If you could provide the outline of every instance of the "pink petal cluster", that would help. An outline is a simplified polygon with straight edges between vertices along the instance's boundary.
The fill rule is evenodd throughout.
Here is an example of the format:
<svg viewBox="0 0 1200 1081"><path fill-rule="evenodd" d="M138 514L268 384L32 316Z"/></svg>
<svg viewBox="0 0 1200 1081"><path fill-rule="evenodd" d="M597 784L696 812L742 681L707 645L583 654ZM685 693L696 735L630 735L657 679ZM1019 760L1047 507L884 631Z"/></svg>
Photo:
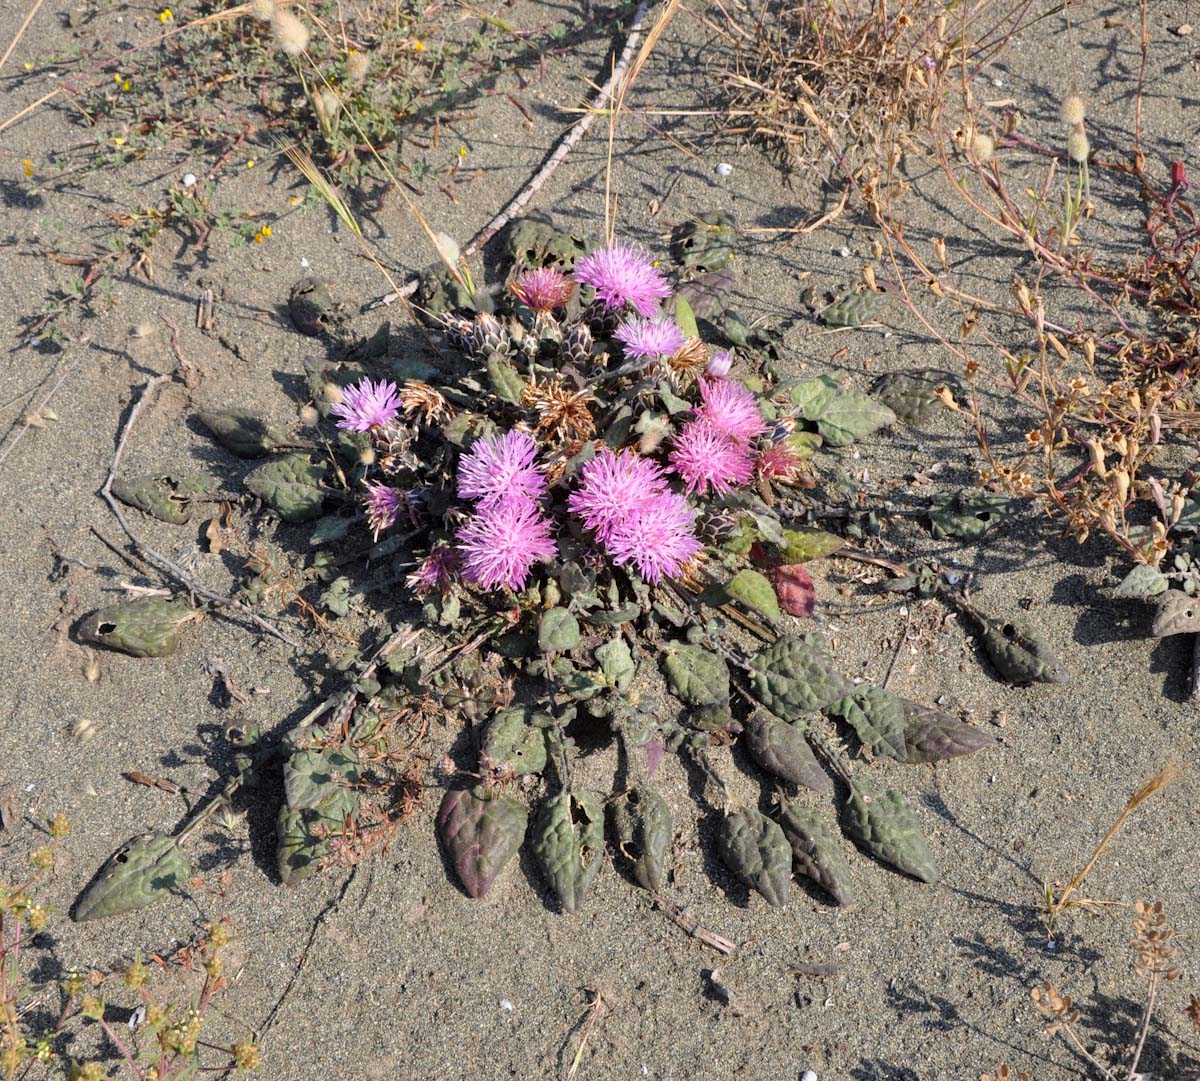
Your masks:
<svg viewBox="0 0 1200 1081"><path fill-rule="evenodd" d="M364 501L369 526L372 531L373 539L378 541L379 533L395 524L401 503L401 495L396 489L381 483L367 482L365 486L367 491Z"/></svg>
<svg viewBox="0 0 1200 1081"><path fill-rule="evenodd" d="M650 317L634 317L621 325L612 336L623 344L626 357L633 359L655 358L670 356L683 346L686 338L674 318L661 315Z"/></svg>
<svg viewBox="0 0 1200 1081"><path fill-rule="evenodd" d="M683 478L687 492L705 494L710 487L716 492L727 493L737 486L747 483L753 475L754 462L746 445L699 416L684 425L676 437L669 458L673 470Z"/></svg>
<svg viewBox="0 0 1200 1081"><path fill-rule="evenodd" d="M337 426L341 429L354 432L362 432L385 426L402 410L396 385L390 381L382 380L373 383L369 378L365 378L357 384L346 388L342 391L342 400L332 406L331 412L337 419Z"/></svg>
<svg viewBox="0 0 1200 1081"><path fill-rule="evenodd" d="M644 579L656 584L663 576L672 577L703 547L695 535L694 514L681 496L668 490L665 476L657 464L630 451L618 455L605 448L581 469L581 486L568 497L568 509L579 516L609 553L617 566L632 562Z"/></svg>
<svg viewBox="0 0 1200 1081"><path fill-rule="evenodd" d="M766 430L766 425L759 411L755 395L741 383L723 378L717 379L702 378L698 381L702 404L696 411L698 417L739 442L754 438Z"/></svg>
<svg viewBox="0 0 1200 1081"><path fill-rule="evenodd" d="M732 355L728 352L718 352L711 355L706 366L706 374L713 379L719 379L727 377L732 367Z"/></svg>
<svg viewBox="0 0 1200 1081"><path fill-rule="evenodd" d="M527 270L517 277L509 287L517 299L535 312L548 312L567 304L574 290L574 283L561 272L553 267Z"/></svg>
<svg viewBox="0 0 1200 1081"><path fill-rule="evenodd" d="M576 264L575 277L578 282L593 287L597 297L607 308L620 310L629 304L644 316L650 316L656 309L658 302L670 296L670 289L664 277L645 253L633 246L617 242L587 255Z"/></svg>
<svg viewBox="0 0 1200 1081"><path fill-rule="evenodd" d="M504 586L516 591L524 587L534 563L553 557L557 552L557 546L551 534L552 524L541 512L540 508L528 499L515 497L481 509L469 519L457 535L457 544L464 563L463 578L488 589Z"/></svg>
<svg viewBox="0 0 1200 1081"><path fill-rule="evenodd" d="M444 544L436 547L419 563L416 571L407 577L406 584L420 596L436 590L444 595L454 580L460 562L458 554L453 547Z"/></svg>
<svg viewBox="0 0 1200 1081"><path fill-rule="evenodd" d="M459 463L457 491L460 498L479 500L481 509L514 498L521 498L531 503L547 492L547 482L536 464L537 447L533 437L526 432L513 430L502 435L477 440Z"/></svg>
<svg viewBox="0 0 1200 1081"><path fill-rule="evenodd" d="M786 441L768 444L760 450L755 466L758 473L768 479L792 479L803 461Z"/></svg>

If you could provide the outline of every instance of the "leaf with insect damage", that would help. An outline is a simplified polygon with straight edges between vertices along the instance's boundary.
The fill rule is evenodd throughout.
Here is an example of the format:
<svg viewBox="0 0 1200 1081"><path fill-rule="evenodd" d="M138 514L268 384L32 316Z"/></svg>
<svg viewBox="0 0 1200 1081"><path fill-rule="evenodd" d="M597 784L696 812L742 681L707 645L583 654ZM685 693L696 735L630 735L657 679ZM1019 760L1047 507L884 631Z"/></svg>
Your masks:
<svg viewBox="0 0 1200 1081"><path fill-rule="evenodd" d="M809 788L824 794L832 789L828 775L823 771L804 737L804 729L757 709L743 724L747 746L753 758L766 771L793 784Z"/></svg>
<svg viewBox="0 0 1200 1081"><path fill-rule="evenodd" d="M937 393L940 388L946 388L956 400L960 401L966 397L966 389L961 379L953 373L937 369L927 368L888 373L877 378L870 388L870 393L890 408L901 419L912 426L926 421L942 403Z"/></svg>
<svg viewBox="0 0 1200 1081"><path fill-rule="evenodd" d="M998 620L987 617L979 617L983 627L982 644L987 656L1003 679L1011 683L1021 685L1033 682L1060 683L1066 682L1065 672L1049 645L1029 624L1018 620Z"/></svg>
<svg viewBox="0 0 1200 1081"><path fill-rule="evenodd" d="M852 879L849 866L841 850L837 836L817 814L790 800L781 800L781 827L792 849L796 870L810 879L832 896L839 905L844 907L852 904Z"/></svg>
<svg viewBox="0 0 1200 1081"><path fill-rule="evenodd" d="M903 762L906 756L904 700L884 688L861 684L852 693L829 707L827 712L844 720L853 728L860 741L873 755L890 757Z"/></svg>
<svg viewBox="0 0 1200 1081"><path fill-rule="evenodd" d="M732 600L770 619L778 619L780 615L779 604L771 582L763 575L749 567L738 572L724 585L724 592Z"/></svg>
<svg viewBox="0 0 1200 1081"><path fill-rule="evenodd" d="M73 919L79 922L119 915L142 909L173 891L182 889L192 875L191 864L173 837L154 832L136 836L125 843L106 861L93 882L83 893L76 904Z"/></svg>
<svg viewBox="0 0 1200 1081"><path fill-rule="evenodd" d="M463 888L473 898L484 898L499 874L517 852L525 835L528 819L526 808L518 801L480 786L469 789L452 789L445 794L438 815L438 831Z"/></svg>
<svg viewBox="0 0 1200 1081"><path fill-rule="evenodd" d="M751 680L754 694L770 711L787 720L798 720L806 714L827 706L849 694L851 685L834 667L826 652L812 636L797 637L787 636L760 650L751 660Z"/></svg>
<svg viewBox="0 0 1200 1081"><path fill-rule="evenodd" d="M673 820L669 807L660 795L649 787L635 787L628 790L610 804L610 812L618 850L630 863L634 879L645 888L651 891L661 890L665 882L667 862L673 835Z"/></svg>
<svg viewBox="0 0 1200 1081"><path fill-rule="evenodd" d="M723 862L741 881L761 894L772 906L781 906L786 903L791 883L792 850L779 824L751 808L744 808L727 815L721 822L718 834L718 851Z"/></svg>
<svg viewBox="0 0 1200 1081"><path fill-rule="evenodd" d="M976 726L964 723L935 708L907 700L903 702L905 730L904 737L906 752L903 761L910 763L930 763L975 752L994 745L994 741L989 734Z"/></svg>
<svg viewBox="0 0 1200 1081"><path fill-rule="evenodd" d="M727 664L721 656L697 644L673 642L665 650L661 664L664 675L672 692L687 705L698 707L726 705L729 699L729 676Z"/></svg>
<svg viewBox="0 0 1200 1081"><path fill-rule="evenodd" d="M200 499L216 490L218 479L207 472L181 476L165 475L151 475L124 480L114 480L111 490L113 495L122 502L169 524L186 524L195 512Z"/></svg>
<svg viewBox="0 0 1200 1081"><path fill-rule="evenodd" d="M828 327L857 327L876 320L886 309L888 302L887 294L871 291L852 294L832 304L823 311L820 320Z"/></svg>
<svg viewBox="0 0 1200 1081"><path fill-rule="evenodd" d="M915 812L909 803L894 789L881 790L858 778L853 778L846 808L845 826L847 834L873 856L924 882L932 884L938 880L939 874L922 833Z"/></svg>
<svg viewBox="0 0 1200 1081"><path fill-rule="evenodd" d="M532 831L533 852L543 872L566 912L573 913L579 909L596 878L601 867L603 854L603 801L598 795L587 791L562 793L546 801L539 810Z"/></svg>
<svg viewBox="0 0 1200 1081"><path fill-rule="evenodd" d="M212 435L218 443L237 456L243 458L255 458L264 456L273 451L295 443L295 439L258 416L245 410L230 409L215 411L201 411L196 414L197 419Z"/></svg>
<svg viewBox="0 0 1200 1081"><path fill-rule="evenodd" d="M487 724L481 746L481 752L496 769L522 776L541 772L546 766L548 758L545 731L554 721L546 714L535 711L528 707L514 707L497 712Z"/></svg>
<svg viewBox="0 0 1200 1081"><path fill-rule="evenodd" d="M325 464L303 454L291 454L260 466L245 477L246 488L261 500L285 522L296 523L312 520L321 515L324 498L323 486L328 472Z"/></svg>
<svg viewBox="0 0 1200 1081"><path fill-rule="evenodd" d="M972 488L964 488L955 493L944 495L931 502L929 511L931 535L938 540L950 538L969 541L979 540L1005 521L1011 512L1015 501L1008 496Z"/></svg>
<svg viewBox="0 0 1200 1081"><path fill-rule="evenodd" d="M1180 590L1170 590L1160 596L1151 630L1152 637L1165 637L1185 633L1200 633L1200 600Z"/></svg>
<svg viewBox="0 0 1200 1081"><path fill-rule="evenodd" d="M185 624L203 618L203 612L193 608L183 599L174 600L160 597L144 597L103 608L93 613L84 620L79 629L79 638L139 657L163 657L174 653L180 642L182 629Z"/></svg>
<svg viewBox="0 0 1200 1081"><path fill-rule="evenodd" d="M673 230L670 242L670 253L673 260L686 270L708 272L720 270L733 261L737 234L734 218L725 211L713 211L680 224Z"/></svg>
<svg viewBox="0 0 1200 1081"><path fill-rule="evenodd" d="M622 637L616 637L596 649L594 655L601 668L605 681L613 688L622 693L628 690L636 673L636 665L628 645Z"/></svg>

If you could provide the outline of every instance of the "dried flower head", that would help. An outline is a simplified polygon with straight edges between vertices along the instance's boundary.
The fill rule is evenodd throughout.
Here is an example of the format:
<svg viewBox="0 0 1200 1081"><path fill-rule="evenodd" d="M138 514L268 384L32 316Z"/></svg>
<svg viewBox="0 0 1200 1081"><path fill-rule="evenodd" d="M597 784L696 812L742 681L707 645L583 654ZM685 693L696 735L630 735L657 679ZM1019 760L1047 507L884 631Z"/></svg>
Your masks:
<svg viewBox="0 0 1200 1081"><path fill-rule="evenodd" d="M522 394L522 403L535 409L539 417L537 431L553 441L586 439L595 433L595 423L589 407L596 399L587 389L573 391L568 388L562 379L557 377L544 382L528 384Z"/></svg>
<svg viewBox="0 0 1200 1081"><path fill-rule="evenodd" d="M275 7L273 0L253 0L253 13L255 18L263 22L270 22L273 18Z"/></svg>
<svg viewBox="0 0 1200 1081"><path fill-rule="evenodd" d="M702 545L695 533L695 514L680 495L665 490L654 496L612 530L606 546L616 565L633 564L643 579L656 585L662 578L676 577L685 565L700 552Z"/></svg>
<svg viewBox="0 0 1200 1081"><path fill-rule="evenodd" d="M352 86L360 86L365 80L370 67L370 58L366 53L356 51L351 53L346 60L346 81Z"/></svg>
<svg viewBox="0 0 1200 1081"><path fill-rule="evenodd" d="M1071 94L1061 101L1059 114L1062 122L1067 125L1073 127L1082 123L1085 117L1085 102L1079 94Z"/></svg>
<svg viewBox="0 0 1200 1081"><path fill-rule="evenodd" d="M1073 1007L1072 1000L1069 996L1061 995L1053 984L1048 982L1031 990L1031 997L1037 1009L1047 1021L1046 1030L1047 1035L1054 1035L1061 1029L1078 1021L1080 1015L1078 1009Z"/></svg>
<svg viewBox="0 0 1200 1081"><path fill-rule="evenodd" d="M666 479L660 467L654 462L631 451L617 454L605 448L580 469L580 487L568 497L568 510L582 519L585 527L593 532L599 541L606 544L611 540L613 532L648 504L666 491Z"/></svg>
<svg viewBox="0 0 1200 1081"><path fill-rule="evenodd" d="M343 430L361 432L383 427L393 420L400 411L400 405L395 384L385 380L374 382L369 378L365 378L358 383L340 390L340 399L332 405L331 412L337 419L337 426Z"/></svg>
<svg viewBox="0 0 1200 1081"><path fill-rule="evenodd" d="M677 374L693 374L705 369L708 364L708 351L707 346L699 337L689 337L684 342L667 360L668 367Z"/></svg>
<svg viewBox="0 0 1200 1081"><path fill-rule="evenodd" d="M410 419L418 417L426 424L432 424L441 419L453 417L455 412L444 396L434 388L421 381L410 380L400 388L399 396L405 415Z"/></svg>
<svg viewBox="0 0 1200 1081"><path fill-rule="evenodd" d="M1174 933L1165 916L1163 903L1159 901L1152 904L1139 899L1135 904L1134 938L1131 944L1136 957L1134 970L1140 977L1157 976L1170 981L1179 978L1181 972L1173 963L1177 949L1171 940Z"/></svg>
<svg viewBox="0 0 1200 1081"><path fill-rule="evenodd" d="M557 547L552 535L552 523L544 517L537 505L525 498L515 496L483 508L466 523L457 535L457 544L463 560L463 578L488 589L504 586L513 590L523 589L534 564L557 555Z"/></svg>
<svg viewBox="0 0 1200 1081"><path fill-rule="evenodd" d="M575 278L579 283L592 286L598 299L609 309L621 310L628 304L644 316L650 316L657 308L658 302L670 296L670 289L663 275L653 264L649 256L634 246L618 242L591 253L577 262L575 269Z"/></svg>
<svg viewBox="0 0 1200 1081"><path fill-rule="evenodd" d="M626 357L632 360L653 359L672 356L686 344L683 332L673 318L663 315L658 315L652 318L636 316L622 324L612 336L622 343Z"/></svg>
<svg viewBox="0 0 1200 1081"><path fill-rule="evenodd" d="M532 502L547 491L546 479L536 466L537 446L530 433L514 430L502 435L477 440L459 463L457 491L460 498L479 500L481 509L512 498L522 498Z"/></svg>
<svg viewBox="0 0 1200 1081"><path fill-rule="evenodd" d="M1068 139L1068 155L1072 162L1082 164L1087 161L1090 151L1090 143L1084 127L1080 124L1073 129Z"/></svg>
<svg viewBox="0 0 1200 1081"><path fill-rule="evenodd" d="M564 306L569 302L575 287L574 282L557 269L550 267L528 269L510 283L510 290L519 301L536 312L549 312Z"/></svg>
<svg viewBox="0 0 1200 1081"><path fill-rule="evenodd" d="M310 40L309 31L302 21L293 13L283 8L275 7L271 16L272 31L277 45L285 54L295 57L304 53Z"/></svg>
<svg viewBox="0 0 1200 1081"><path fill-rule="evenodd" d="M995 151L995 139L990 135L975 131L970 144L970 155L982 164L988 162L993 158Z"/></svg>
<svg viewBox="0 0 1200 1081"><path fill-rule="evenodd" d="M676 436L669 457L672 469L683 478L688 493L704 494L710 487L717 492L726 493L750 480L753 474L754 462L747 449L726 432L715 427L706 420L699 418L688 422Z"/></svg>

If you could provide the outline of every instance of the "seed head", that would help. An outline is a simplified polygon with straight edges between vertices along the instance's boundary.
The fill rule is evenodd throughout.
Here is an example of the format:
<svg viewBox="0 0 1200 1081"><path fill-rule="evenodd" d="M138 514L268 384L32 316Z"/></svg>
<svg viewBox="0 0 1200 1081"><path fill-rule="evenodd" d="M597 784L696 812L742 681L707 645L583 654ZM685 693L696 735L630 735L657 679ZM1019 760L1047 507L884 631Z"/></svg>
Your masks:
<svg viewBox="0 0 1200 1081"><path fill-rule="evenodd" d="M976 132L973 136L970 146L970 153L978 162L985 163L993 158L995 150L995 143L993 137L987 134Z"/></svg>
<svg viewBox="0 0 1200 1081"><path fill-rule="evenodd" d="M1090 144L1085 130L1081 122L1072 131L1068 140L1068 154L1072 162L1082 164L1086 162L1090 152Z"/></svg>
<svg viewBox="0 0 1200 1081"><path fill-rule="evenodd" d="M346 64L346 78L348 83L353 86L362 85L368 73L370 65L370 59L365 53L356 52L348 57Z"/></svg>
<svg viewBox="0 0 1200 1081"><path fill-rule="evenodd" d="M301 55L307 48L310 36L308 29L296 15L284 9L276 8L271 16L272 30L277 44L284 53L293 57Z"/></svg>
<svg viewBox="0 0 1200 1081"><path fill-rule="evenodd" d="M254 10L254 17L260 21L265 22L271 22L274 14L274 5L273 0L254 0L253 6Z"/></svg>
<svg viewBox="0 0 1200 1081"><path fill-rule="evenodd" d="M1082 123L1085 116L1085 104L1083 98L1077 94L1072 94L1065 98L1060 105L1060 118L1064 124L1073 127Z"/></svg>

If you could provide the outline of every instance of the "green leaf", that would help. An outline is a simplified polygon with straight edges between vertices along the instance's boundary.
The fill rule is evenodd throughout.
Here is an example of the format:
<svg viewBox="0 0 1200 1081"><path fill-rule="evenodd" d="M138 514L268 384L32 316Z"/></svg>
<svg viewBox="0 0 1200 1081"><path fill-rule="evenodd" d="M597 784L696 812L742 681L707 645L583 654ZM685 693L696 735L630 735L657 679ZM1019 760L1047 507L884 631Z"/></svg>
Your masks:
<svg viewBox="0 0 1200 1081"><path fill-rule="evenodd" d="M661 662L664 675L672 692L687 705L696 706L725 705L729 699L729 676L727 664L722 657L699 645L687 643L670 643Z"/></svg>
<svg viewBox="0 0 1200 1081"><path fill-rule="evenodd" d="M473 898L484 898L501 871L517 852L526 832L528 816L525 806L513 799L490 791L481 785L471 789L452 789L445 794L438 815L438 831L463 888Z"/></svg>
<svg viewBox="0 0 1200 1081"><path fill-rule="evenodd" d="M658 382L657 391L659 399L669 415L676 415L693 409L691 403L675 394L669 382L664 379Z"/></svg>
<svg viewBox="0 0 1200 1081"><path fill-rule="evenodd" d="M1169 582L1165 575L1156 568L1147 564L1138 564L1131 569L1114 591L1114 596L1121 598L1150 598L1160 595L1167 590Z"/></svg>
<svg viewBox="0 0 1200 1081"><path fill-rule="evenodd" d="M675 301L675 316L676 322L686 338L696 338L700 336L695 315L691 306L687 299L682 294L676 294Z"/></svg>
<svg viewBox="0 0 1200 1081"><path fill-rule="evenodd" d="M832 787L828 776L821 768L806 740L801 729L757 709L744 723L745 738L751 755L764 770L795 785L806 787L820 793L828 793Z"/></svg>
<svg viewBox="0 0 1200 1081"><path fill-rule="evenodd" d="M343 539L347 534L354 519L331 514L323 517L317 521L309 540L309 544L314 547L334 543Z"/></svg>
<svg viewBox="0 0 1200 1081"><path fill-rule="evenodd" d="M842 390L832 398L816 420L818 431L828 446L842 447L869 435L878 429L893 423L897 417L887 406L864 394Z"/></svg>
<svg viewBox="0 0 1200 1081"><path fill-rule="evenodd" d="M331 852L331 835L342 828L345 819L324 815L320 808L294 809L285 804L280 807L276 823L277 835L276 859L278 872L285 887L294 885L321 869Z"/></svg>
<svg viewBox="0 0 1200 1081"><path fill-rule="evenodd" d="M864 684L859 686L848 696L830 706L827 712L844 720L852 726L861 742L873 755L890 757L900 761L906 761L905 724L904 702L900 697L883 688Z"/></svg>
<svg viewBox="0 0 1200 1081"><path fill-rule="evenodd" d="M195 416L221 445L240 458L256 458L295 443L294 439L255 414L244 410L231 409L216 411L200 411Z"/></svg>
<svg viewBox="0 0 1200 1081"><path fill-rule="evenodd" d="M197 498L217 490L218 480L210 474L198 473L178 477L171 475L137 477L126 481L114 480L111 490L118 500L170 524L185 524L196 511Z"/></svg>
<svg viewBox="0 0 1200 1081"><path fill-rule="evenodd" d="M321 595L322 604L335 616L344 617L349 613L351 605L352 585L350 579L344 575L335 579Z"/></svg>
<svg viewBox="0 0 1200 1081"><path fill-rule="evenodd" d="M720 270L733 260L737 233L733 218L726 211L713 211L679 225L673 230L670 245L671 255L675 262L687 270L697 270L710 272Z"/></svg>
<svg viewBox="0 0 1200 1081"><path fill-rule="evenodd" d="M528 707L513 707L499 712L488 722L481 746L481 753L497 770L510 771L518 776L539 773L547 766L548 754L544 728L553 723L551 718Z"/></svg>
<svg viewBox="0 0 1200 1081"><path fill-rule="evenodd" d="M628 690L636 673L636 664L633 659L629 646L623 638L618 636L596 649L595 658L600 665L605 679L610 686L623 693Z"/></svg>
<svg viewBox="0 0 1200 1081"><path fill-rule="evenodd" d="M80 626L78 634L82 639L124 652L136 657L162 657L174 653L180 642L182 626L203 617L203 612L193 608L183 599L175 600L157 597L144 597L135 600L105 607L91 614Z"/></svg>
<svg viewBox="0 0 1200 1081"><path fill-rule="evenodd" d="M786 903L791 883L792 850L780 826L754 809L744 808L727 815L721 822L718 833L718 851L723 862L746 885L757 891L773 906L781 906Z"/></svg>
<svg viewBox="0 0 1200 1081"><path fill-rule="evenodd" d="M906 754L904 760L909 763L930 763L975 752L994 745L994 740L982 729L962 722L937 709L906 700L904 704Z"/></svg>
<svg viewBox="0 0 1200 1081"><path fill-rule="evenodd" d="M823 375L816 378L792 384L788 390L790 399L799 409L800 416L809 421L816 421L834 397L842 392L840 384L830 376Z"/></svg>
<svg viewBox="0 0 1200 1081"><path fill-rule="evenodd" d="M952 494L941 496L931 504L929 512L932 536L938 540L950 538L971 541L980 539L1005 520L1012 511L1014 500L1006 495L986 492L975 488L964 488Z"/></svg>
<svg viewBox="0 0 1200 1081"><path fill-rule="evenodd" d="M857 327L876 320L887 307L888 299L886 294L871 291L852 294L826 308L820 318L827 327Z"/></svg>
<svg viewBox="0 0 1200 1081"><path fill-rule="evenodd" d="M352 786L360 779L360 767L354 749L348 748L298 749L289 756L283 767L284 788L288 806L295 810L319 809L325 817L337 821L338 825L354 811L358 798Z"/></svg>
<svg viewBox="0 0 1200 1081"><path fill-rule="evenodd" d="M595 609L581 613L585 621L592 624L602 626L616 626L630 622L641 616L642 608L634 602L629 602L613 610L601 609Z"/></svg>
<svg viewBox="0 0 1200 1081"><path fill-rule="evenodd" d="M540 619L538 635L539 648L544 652L567 652L575 648L580 640L580 629L576 617L564 607L554 607L545 611Z"/></svg>
<svg viewBox="0 0 1200 1081"><path fill-rule="evenodd" d="M833 897L840 907L853 904L851 873L836 836L817 814L790 800L781 800L781 827L792 849L796 870L809 878Z"/></svg>
<svg viewBox="0 0 1200 1081"><path fill-rule="evenodd" d="M890 408L906 423L917 425L928 419L942 404L936 393L939 388L946 387L957 401L966 397L966 389L961 379L953 373L938 369L926 368L883 374L871 385L870 393Z"/></svg>
<svg viewBox="0 0 1200 1081"><path fill-rule="evenodd" d="M192 866L174 838L158 832L137 835L125 843L105 862L97 877L79 898L72 917L77 923L124 914L144 908L171 892L183 888L192 875Z"/></svg>
<svg viewBox="0 0 1200 1081"><path fill-rule="evenodd" d="M546 801L539 810L532 831L533 852L546 878L566 912L573 913L579 909L594 882L603 861L603 822L602 799L594 793L582 791L563 793Z"/></svg>
<svg viewBox="0 0 1200 1081"><path fill-rule="evenodd" d="M285 522L294 523L309 521L320 516L324 499L322 488L327 476L327 465L302 454L291 454L260 466L247 476L245 482L249 491L259 498Z"/></svg>
<svg viewBox="0 0 1200 1081"><path fill-rule="evenodd" d="M753 658L751 679L754 694L770 711L787 720L797 720L805 714L825 707L847 695L851 689L849 682L833 668L832 662L814 637L783 637L758 652Z"/></svg>
<svg viewBox="0 0 1200 1081"><path fill-rule="evenodd" d="M781 615L775 591L767 578L755 570L747 568L740 571L724 585L724 590L732 599L770 619L778 619Z"/></svg>
<svg viewBox="0 0 1200 1081"><path fill-rule="evenodd" d="M490 389L502 400L515 404L520 404L525 387L525 383L515 369L501 357L493 353L488 356L486 364Z"/></svg>
<svg viewBox="0 0 1200 1081"><path fill-rule="evenodd" d="M673 836L673 819L668 805L654 790L646 787L633 787L610 804L610 808L618 850L631 864L634 878L645 889L656 892L662 889L666 878L667 862Z"/></svg>
<svg viewBox="0 0 1200 1081"><path fill-rule="evenodd" d="M1000 675L1008 682L1019 685L1035 682L1058 683L1066 682L1065 672L1049 645L1029 624L1018 620L1001 621L979 615L983 626L982 645L989 659Z"/></svg>
<svg viewBox="0 0 1200 1081"><path fill-rule="evenodd" d="M780 560L785 564L805 563L831 554L844 546L845 540L835 535L814 527L801 527L784 530L784 544L779 551Z"/></svg>
<svg viewBox="0 0 1200 1081"><path fill-rule="evenodd" d="M873 856L924 882L932 884L938 880L939 874L919 826L915 811L899 793L892 789L880 790L869 785L858 777L851 781L851 790L846 809L846 832Z"/></svg>

